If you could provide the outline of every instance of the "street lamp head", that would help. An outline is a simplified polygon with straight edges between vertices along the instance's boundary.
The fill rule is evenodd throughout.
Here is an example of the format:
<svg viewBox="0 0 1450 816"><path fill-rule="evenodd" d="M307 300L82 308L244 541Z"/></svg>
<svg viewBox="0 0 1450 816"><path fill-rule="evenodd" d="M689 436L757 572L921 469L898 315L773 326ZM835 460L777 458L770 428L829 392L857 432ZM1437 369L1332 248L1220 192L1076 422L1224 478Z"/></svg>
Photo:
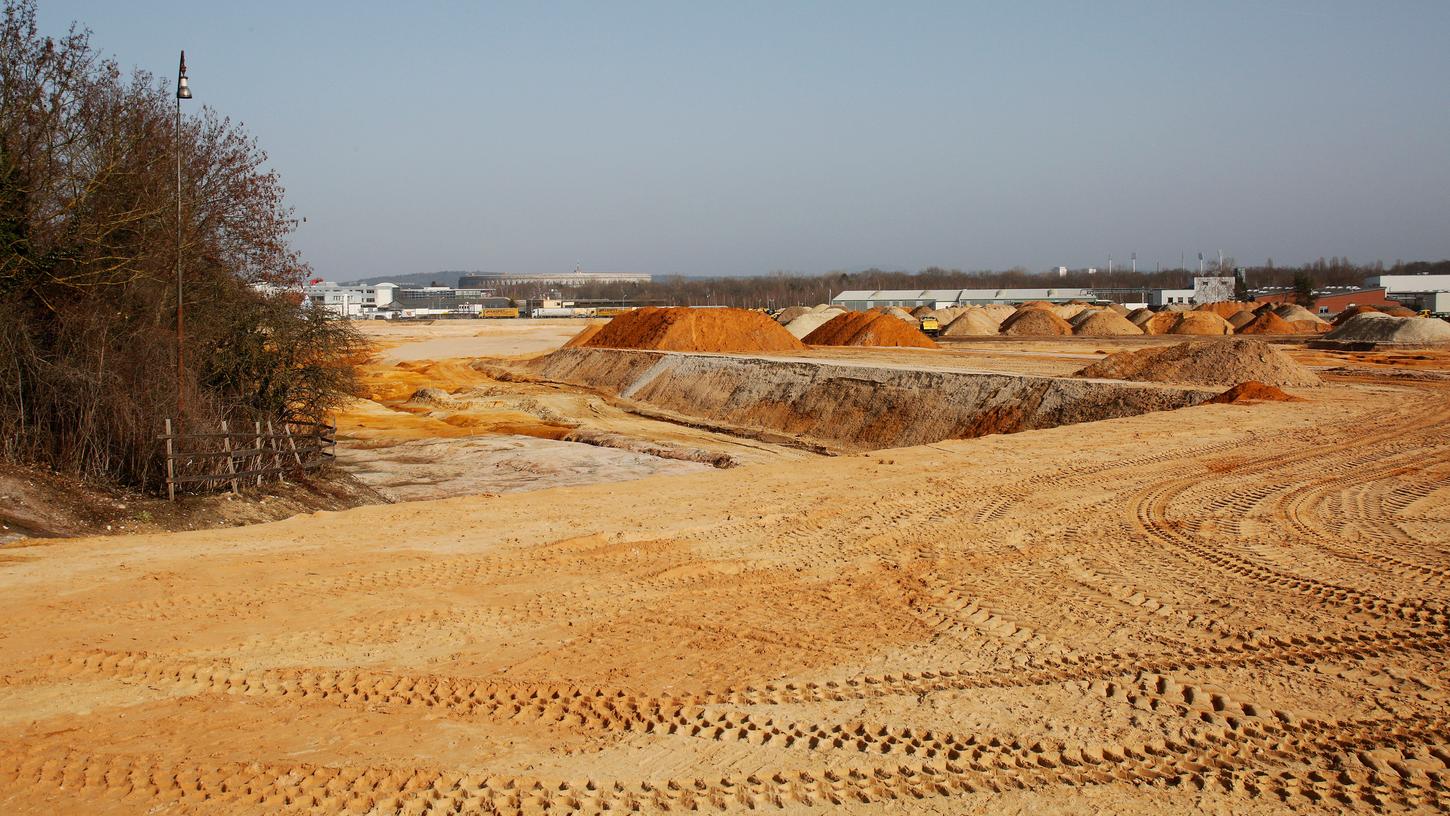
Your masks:
<svg viewBox="0 0 1450 816"><path fill-rule="evenodd" d="M176 97L179 100L192 98L192 94L189 88L186 72L185 54L183 50L181 54Z"/></svg>

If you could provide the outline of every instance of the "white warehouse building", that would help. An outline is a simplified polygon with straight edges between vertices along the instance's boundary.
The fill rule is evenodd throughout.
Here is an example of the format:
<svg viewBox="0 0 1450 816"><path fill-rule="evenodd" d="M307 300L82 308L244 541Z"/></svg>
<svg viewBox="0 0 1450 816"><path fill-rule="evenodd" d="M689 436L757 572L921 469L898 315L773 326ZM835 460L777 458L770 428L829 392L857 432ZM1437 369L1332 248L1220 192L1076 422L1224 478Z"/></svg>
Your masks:
<svg viewBox="0 0 1450 816"><path fill-rule="evenodd" d="M307 302L314 307L327 309L342 317L354 318L364 316L393 304L398 286L391 283L348 285L344 286L328 281L305 285L304 292Z"/></svg>

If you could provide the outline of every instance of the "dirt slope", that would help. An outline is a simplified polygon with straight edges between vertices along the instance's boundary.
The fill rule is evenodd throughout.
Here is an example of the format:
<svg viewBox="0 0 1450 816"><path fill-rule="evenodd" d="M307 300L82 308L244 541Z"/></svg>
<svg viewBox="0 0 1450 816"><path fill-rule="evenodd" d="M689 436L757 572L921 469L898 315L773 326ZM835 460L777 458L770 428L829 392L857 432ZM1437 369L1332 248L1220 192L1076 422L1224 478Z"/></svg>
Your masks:
<svg viewBox="0 0 1450 816"><path fill-rule="evenodd" d="M78 541L0 550L0 677L0 810L8 814L541 813L987 813L1244 814L1443 811L1450 737L1449 637L1449 401L1433 384L1323 388L1312 402L1209 406L1114 421L859 456L516 495L365 508L238 530Z"/></svg>

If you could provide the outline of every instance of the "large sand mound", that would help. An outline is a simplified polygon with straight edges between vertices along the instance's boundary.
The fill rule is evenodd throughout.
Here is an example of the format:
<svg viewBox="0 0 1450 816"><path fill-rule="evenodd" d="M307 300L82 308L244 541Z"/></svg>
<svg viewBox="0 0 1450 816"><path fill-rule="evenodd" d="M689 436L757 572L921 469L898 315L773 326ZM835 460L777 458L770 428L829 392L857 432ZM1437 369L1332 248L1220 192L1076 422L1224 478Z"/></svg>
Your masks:
<svg viewBox="0 0 1450 816"><path fill-rule="evenodd" d="M1143 381L1169 382L1215 386L1230 386L1250 380L1274 386L1312 386L1321 384L1318 376L1273 347L1259 340L1236 338L1219 342L1191 342L1172 346L1120 352L1078 371L1075 376Z"/></svg>
<svg viewBox="0 0 1450 816"><path fill-rule="evenodd" d="M1133 310L1125 316L1128 320L1141 328L1145 323L1156 314L1152 309L1145 307L1140 307Z"/></svg>
<svg viewBox="0 0 1450 816"><path fill-rule="evenodd" d="M804 338L804 342L812 345L909 347L936 348L936 343L916 329L891 314L876 312L848 312L835 317L810 333Z"/></svg>
<svg viewBox="0 0 1450 816"><path fill-rule="evenodd" d="M1234 333L1233 327L1222 317L1212 311L1194 311L1182 313L1167 333L1178 335L1205 335L1209 336L1230 335Z"/></svg>
<svg viewBox="0 0 1450 816"><path fill-rule="evenodd" d="M842 310L829 309L819 312L809 312L794 319L785 327L790 334L798 339L802 339L818 328L844 312Z"/></svg>
<svg viewBox="0 0 1450 816"><path fill-rule="evenodd" d="M1074 334L1080 336L1116 336L1139 335L1143 333L1141 329L1113 310L1107 309L1091 313L1077 324L1073 330Z"/></svg>
<svg viewBox="0 0 1450 816"><path fill-rule="evenodd" d="M941 335L945 337L993 336L998 335L999 323L983 310L977 309L969 309L955 319L942 330Z"/></svg>
<svg viewBox="0 0 1450 816"><path fill-rule="evenodd" d="M776 322L783 326L788 326L794 320L803 315L811 312L811 308L804 306L792 306L784 309L777 313L774 318Z"/></svg>
<svg viewBox="0 0 1450 816"><path fill-rule="evenodd" d="M1262 334L1287 335L1301 333L1294 325L1281 317L1274 311L1270 310L1256 316L1245 324L1236 328L1236 332L1240 334Z"/></svg>
<svg viewBox="0 0 1450 816"><path fill-rule="evenodd" d="M1168 334L1177 323L1183 312L1165 310L1153 314L1145 319L1139 325L1145 334L1154 335Z"/></svg>
<svg viewBox="0 0 1450 816"><path fill-rule="evenodd" d="M902 308L893 306L885 309L884 313L899 319L911 326L915 327L919 327L920 321L909 312Z"/></svg>
<svg viewBox="0 0 1450 816"><path fill-rule="evenodd" d="M1374 307L1369 305L1359 304L1347 308L1338 314L1332 322L1333 327L1337 327L1357 315L1367 313L1375 313L1379 311Z"/></svg>
<svg viewBox="0 0 1450 816"><path fill-rule="evenodd" d="M1023 307L1010 320L1003 323L1000 333L1011 336L1067 336L1072 334L1072 327L1064 319L1048 309Z"/></svg>
<svg viewBox="0 0 1450 816"><path fill-rule="evenodd" d="M1252 309L1257 305L1252 302L1223 301L1203 304L1196 307L1195 311L1204 312L1210 312L1226 319L1245 309Z"/></svg>
<svg viewBox="0 0 1450 816"><path fill-rule="evenodd" d="M936 311L934 307L927 305L920 305L910 310L911 315L919 319L926 316L936 316Z"/></svg>
<svg viewBox="0 0 1450 816"><path fill-rule="evenodd" d="M697 309L685 307L645 307L617 316L581 345L585 347L700 352L747 352L804 350L802 343L764 313L737 309Z"/></svg>
<svg viewBox="0 0 1450 816"><path fill-rule="evenodd" d="M1289 322L1308 322L1325 323L1319 316L1298 304L1289 303L1280 305L1273 310L1275 314Z"/></svg>
<svg viewBox="0 0 1450 816"><path fill-rule="evenodd" d="M1342 325L1325 335L1325 339L1334 340L1422 344L1427 343L1450 343L1450 323L1436 318L1408 317L1398 317L1378 312L1367 312L1352 317Z"/></svg>
<svg viewBox="0 0 1450 816"><path fill-rule="evenodd" d="M1227 318L1229 322L1234 328L1236 332L1243 326L1254 320L1257 316L1254 312L1247 310L1242 310Z"/></svg>

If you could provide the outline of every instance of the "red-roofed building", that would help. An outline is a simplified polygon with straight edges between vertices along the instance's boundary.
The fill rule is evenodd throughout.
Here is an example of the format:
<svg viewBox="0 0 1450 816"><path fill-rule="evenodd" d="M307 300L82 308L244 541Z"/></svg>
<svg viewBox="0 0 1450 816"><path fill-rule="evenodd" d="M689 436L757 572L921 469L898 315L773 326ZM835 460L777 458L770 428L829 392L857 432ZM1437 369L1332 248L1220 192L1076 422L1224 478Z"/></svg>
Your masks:
<svg viewBox="0 0 1450 816"><path fill-rule="evenodd" d="M1320 314L1336 314L1352 306L1365 305L1380 307L1401 306L1398 302L1386 299L1386 288L1375 288L1325 294L1316 296L1314 310ZM1256 298L1257 303L1295 303L1295 295L1291 289L1280 293L1263 295Z"/></svg>

